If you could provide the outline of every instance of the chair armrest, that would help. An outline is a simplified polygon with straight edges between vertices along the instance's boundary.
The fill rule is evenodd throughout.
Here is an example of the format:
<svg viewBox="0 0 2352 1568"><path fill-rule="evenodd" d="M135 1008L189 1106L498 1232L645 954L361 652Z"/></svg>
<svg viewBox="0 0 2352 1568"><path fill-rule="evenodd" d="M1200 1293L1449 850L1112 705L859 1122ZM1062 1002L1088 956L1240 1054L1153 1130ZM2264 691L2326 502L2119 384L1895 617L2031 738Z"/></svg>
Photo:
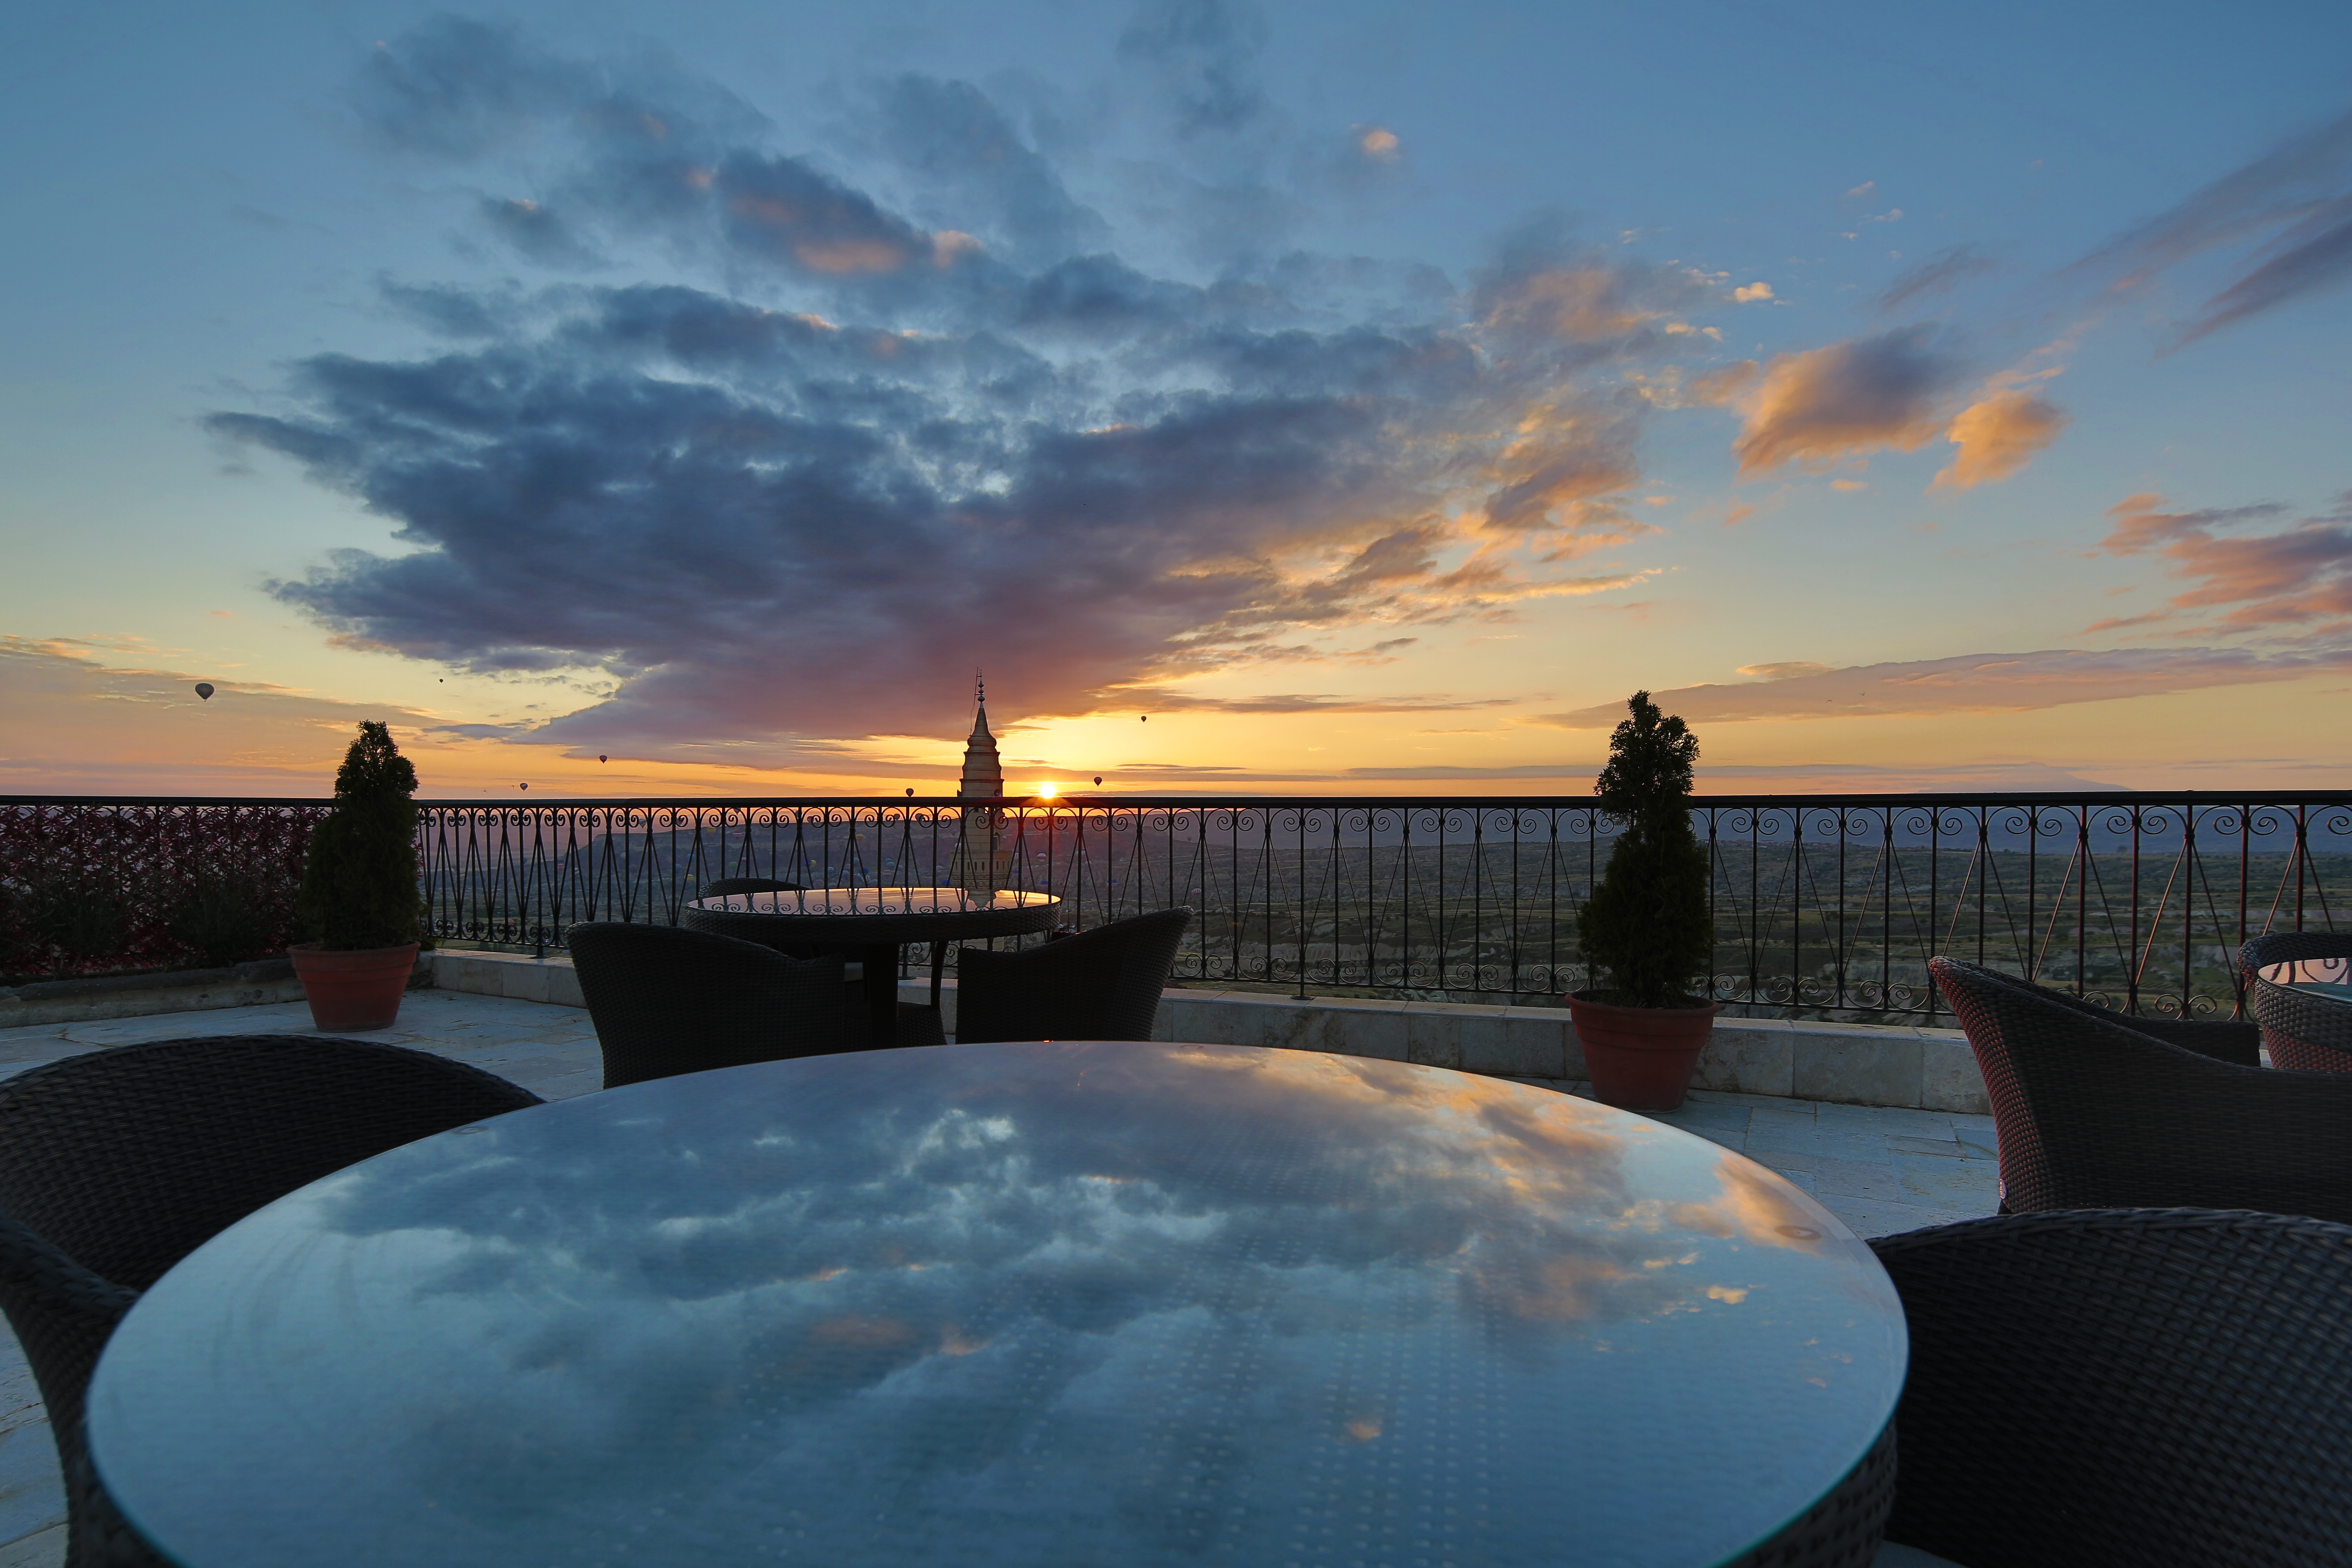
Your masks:
<svg viewBox="0 0 2352 1568"><path fill-rule="evenodd" d="M2260 1026L2252 1023L2224 1020L2156 1018L2126 1015L2119 1021L2144 1034L2216 1060L2246 1067L2260 1067Z"/></svg>
<svg viewBox="0 0 2352 1568"><path fill-rule="evenodd" d="M35 1304L109 1324L120 1319L138 1299L140 1292L108 1280L73 1259L41 1235L0 1210L0 1289L29 1299Z"/></svg>

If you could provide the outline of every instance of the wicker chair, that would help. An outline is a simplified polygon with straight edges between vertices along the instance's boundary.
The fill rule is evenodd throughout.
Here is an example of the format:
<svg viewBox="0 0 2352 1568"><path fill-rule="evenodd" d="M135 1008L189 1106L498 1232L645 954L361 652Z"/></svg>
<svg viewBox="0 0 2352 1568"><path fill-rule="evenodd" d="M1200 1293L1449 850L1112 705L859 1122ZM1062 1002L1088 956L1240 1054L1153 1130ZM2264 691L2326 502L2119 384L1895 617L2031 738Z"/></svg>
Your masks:
<svg viewBox="0 0 2352 1568"><path fill-rule="evenodd" d="M2169 1018L2122 1013L2052 987L2034 985L2036 995L2068 1011L2107 1024L2119 1023L2132 1030L2217 1060L2248 1068L2261 1067L2261 1030L2251 1023L2223 1019Z"/></svg>
<svg viewBox="0 0 2352 1568"><path fill-rule="evenodd" d="M966 946L959 956L957 1040L961 1043L1054 1039L1149 1039L1160 995L1192 910L1180 907L1123 920L1023 951L998 952Z"/></svg>
<svg viewBox="0 0 2352 1568"><path fill-rule="evenodd" d="M141 1293L189 1252L232 1223L306 1184L379 1152L459 1125L540 1103L539 1097L491 1075L441 1057L390 1046L305 1036L270 1035L182 1039L105 1049L37 1067L0 1084L0 1300L37 1377L69 1491L68 1561L77 1566L152 1560L111 1510L87 1463L81 1425L86 1384L112 1328Z"/></svg>
<svg viewBox="0 0 2352 1568"><path fill-rule="evenodd" d="M761 944L667 926L622 922L585 922L569 927L565 938L603 1054L604 1089L654 1079L737 1065L838 1052L845 1047L843 960L835 953L798 962Z"/></svg>
<svg viewBox="0 0 2352 1568"><path fill-rule="evenodd" d="M1939 957L1928 968L1966 1032L1990 1091L1998 1134L2004 1213L2098 1207L2230 1207L2352 1222L2352 1075L2275 1071L2215 1059L2141 1029L2142 1020L2079 1010L2030 983Z"/></svg>
<svg viewBox="0 0 2352 1568"><path fill-rule="evenodd" d="M1765 1543L1724 1564L1722 1568L1869 1568L1876 1560L1897 1487L1896 1426L1891 1422L1873 1448L1836 1488L1805 1514Z"/></svg>
<svg viewBox="0 0 2352 1568"><path fill-rule="evenodd" d="M1901 1468L1887 1537L1973 1568L2108 1563L2153 1568L2339 1568L2352 1558L2352 1384L2341 1373L2352 1358L2352 1226L2243 1210L2109 1210L1991 1217L1871 1240L1903 1299L1912 1343L1908 1377L1899 1410Z"/></svg>
<svg viewBox="0 0 2352 1568"><path fill-rule="evenodd" d="M2250 1001L2273 1068L2307 1071L2352 1072L2352 1005L2273 983L2263 977L2261 971L2280 963L2352 959L2352 932L2298 931L2273 933L2246 942L2241 950L2240 962L2248 985Z"/></svg>
<svg viewBox="0 0 2352 1568"><path fill-rule="evenodd" d="M931 942L931 981L929 1006L904 1002L898 1004L894 1039L878 1045L908 1047L943 1044L940 1003L941 982L947 942ZM866 1038L869 1031L862 978L845 982L844 1048L872 1048L877 1043ZM803 890L801 884L760 878L730 878L701 884L698 897L738 896L750 893ZM804 960L822 956L826 950L815 943L775 942L761 943L789 957Z"/></svg>

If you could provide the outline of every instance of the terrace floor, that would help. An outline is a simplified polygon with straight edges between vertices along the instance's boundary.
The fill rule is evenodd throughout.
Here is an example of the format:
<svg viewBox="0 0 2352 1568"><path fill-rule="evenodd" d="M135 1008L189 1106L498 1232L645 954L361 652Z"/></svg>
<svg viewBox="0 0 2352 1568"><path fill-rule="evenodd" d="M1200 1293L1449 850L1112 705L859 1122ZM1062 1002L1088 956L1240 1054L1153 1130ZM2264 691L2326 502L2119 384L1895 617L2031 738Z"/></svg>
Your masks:
<svg viewBox="0 0 2352 1568"><path fill-rule="evenodd" d="M1811 1193L1861 1236L1882 1235L1992 1214L1997 1205L1993 1130L1990 1117L1836 1104L1694 1090L1683 1110L1655 1118L1754 1158ZM470 994L423 991L408 995L396 1027L366 1037L436 1052L478 1066L552 1100L602 1087L595 1034L584 1010ZM56 1568L64 1553L62 1491L43 1408L14 1337L0 1328L0 1568ZM102 1047L189 1036L310 1031L308 1006L291 1004L0 1030L0 1079L47 1061ZM1588 1086L1524 1079L1538 1087L1581 1093Z"/></svg>

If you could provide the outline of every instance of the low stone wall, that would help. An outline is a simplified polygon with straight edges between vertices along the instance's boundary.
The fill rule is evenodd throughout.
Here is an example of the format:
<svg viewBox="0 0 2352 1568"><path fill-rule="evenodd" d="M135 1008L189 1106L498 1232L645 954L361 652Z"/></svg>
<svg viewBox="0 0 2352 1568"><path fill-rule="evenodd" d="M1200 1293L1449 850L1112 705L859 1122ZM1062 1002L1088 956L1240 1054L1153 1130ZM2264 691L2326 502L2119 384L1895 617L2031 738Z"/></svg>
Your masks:
<svg viewBox="0 0 2352 1568"><path fill-rule="evenodd" d="M1582 1050L1565 1009L1329 998L1302 1002L1266 994L1176 987L1166 991L1154 1036L1161 1039L1297 1048L1421 1063L1489 1074L1570 1081L1587 1079ZM1958 1030L1727 1018L1718 1020L1695 1078L1696 1087L1728 1092L1982 1114L1990 1107L1974 1057ZM572 1006L583 1005L569 959L446 951L434 956L434 984L439 988ZM902 1000L928 1001L926 978L901 982ZM954 1032L955 985L950 979L941 993L948 1031Z"/></svg>
<svg viewBox="0 0 2352 1568"><path fill-rule="evenodd" d="M288 960L278 957L221 969L163 972L147 974L43 982L0 989L0 1028L87 1022L169 1013L267 1005L302 1000L303 993Z"/></svg>
<svg viewBox="0 0 2352 1568"><path fill-rule="evenodd" d="M1154 1036L1162 1039L1286 1047L1407 1061L1503 1076L1576 1082L1588 1077L1580 1045L1564 1008L1326 998L1303 1002L1260 993L1172 987L1165 994ZM1734 1093L1984 1114L1990 1102L1972 1054L1958 1030L1727 1018L1718 1020L1695 1077L1696 1087ZM0 1028L300 1001L303 994L285 959L218 970L44 983L0 991ZM414 984L575 1008L585 1005L570 960L483 952L445 951L421 954ZM901 981L903 1000L928 1001L928 978ZM947 1029L954 1032L955 986L950 979L942 990Z"/></svg>

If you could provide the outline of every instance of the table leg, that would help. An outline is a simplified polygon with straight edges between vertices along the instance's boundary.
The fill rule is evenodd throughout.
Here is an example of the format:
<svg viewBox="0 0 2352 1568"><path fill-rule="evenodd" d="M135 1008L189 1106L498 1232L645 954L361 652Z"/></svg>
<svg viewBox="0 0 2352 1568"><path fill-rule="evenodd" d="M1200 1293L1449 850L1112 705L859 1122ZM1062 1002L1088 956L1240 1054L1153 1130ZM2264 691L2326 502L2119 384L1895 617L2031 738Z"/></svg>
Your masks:
<svg viewBox="0 0 2352 1568"><path fill-rule="evenodd" d="M895 944L867 944L857 949L864 973L864 993L868 1013L867 1049L893 1048L898 1044L896 1037L899 948Z"/></svg>

